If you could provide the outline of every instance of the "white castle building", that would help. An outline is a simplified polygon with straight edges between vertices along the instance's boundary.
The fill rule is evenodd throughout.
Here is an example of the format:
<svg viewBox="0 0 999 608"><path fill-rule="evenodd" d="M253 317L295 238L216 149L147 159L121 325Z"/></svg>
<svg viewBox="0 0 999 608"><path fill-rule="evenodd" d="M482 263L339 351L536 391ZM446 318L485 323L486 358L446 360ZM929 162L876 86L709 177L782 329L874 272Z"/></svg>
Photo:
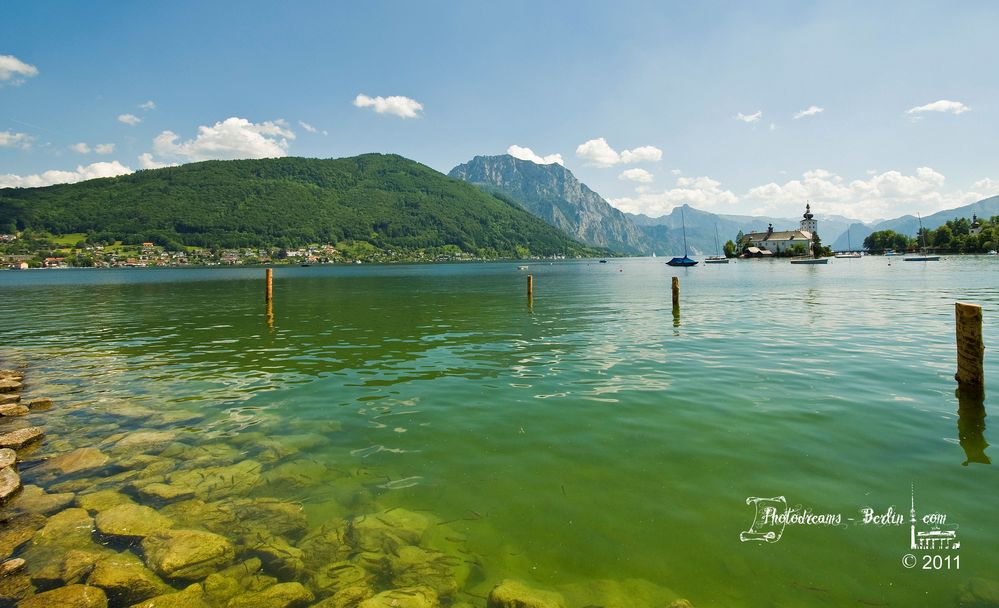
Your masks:
<svg viewBox="0 0 999 608"><path fill-rule="evenodd" d="M797 230L783 231L774 231L772 223L766 232L752 232L744 235L740 245L743 250L749 250L749 254L764 255L785 252L797 245L803 246L807 252L811 252L812 239L817 230L817 222L810 210L810 204L806 204L806 210Z"/></svg>

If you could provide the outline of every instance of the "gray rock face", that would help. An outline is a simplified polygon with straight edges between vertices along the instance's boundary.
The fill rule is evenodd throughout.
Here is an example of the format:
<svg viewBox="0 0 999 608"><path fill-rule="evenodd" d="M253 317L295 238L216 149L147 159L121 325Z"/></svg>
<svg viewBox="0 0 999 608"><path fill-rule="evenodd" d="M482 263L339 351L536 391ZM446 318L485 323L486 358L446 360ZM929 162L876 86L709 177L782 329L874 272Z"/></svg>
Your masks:
<svg viewBox="0 0 999 608"><path fill-rule="evenodd" d="M493 156L477 156L469 162L453 168L448 176L475 184L490 192L499 192L511 198L529 212L587 244L629 254L651 253L654 249L645 234L625 214L608 204L604 199L577 180L569 170L558 164L541 165L506 155Z"/></svg>
<svg viewBox="0 0 999 608"><path fill-rule="evenodd" d="M233 545L225 538L216 534L194 530L165 530L153 534L145 538L141 544L147 565L160 576L167 578L194 580L202 579L233 561L235 553Z"/></svg>

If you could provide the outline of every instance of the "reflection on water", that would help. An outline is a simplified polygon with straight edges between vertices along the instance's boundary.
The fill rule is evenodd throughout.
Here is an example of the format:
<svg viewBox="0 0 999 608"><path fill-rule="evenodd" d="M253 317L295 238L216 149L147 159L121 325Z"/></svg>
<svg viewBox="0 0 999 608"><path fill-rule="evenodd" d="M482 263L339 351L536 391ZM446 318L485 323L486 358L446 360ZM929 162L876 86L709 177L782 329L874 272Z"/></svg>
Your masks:
<svg viewBox="0 0 999 608"><path fill-rule="evenodd" d="M400 556L421 555L420 572L452 601L482 606L491 586L508 576L561 592L570 606L661 606L681 595L702 606L949 605L975 580L994 581L999 568L999 528L990 507L997 469L956 465L988 462L983 401L953 394L953 301L981 302L989 319L999 315L995 268L976 258L958 258L918 269L873 258L804 269L767 261L684 270L683 325L670 300L671 270L653 262L627 259L613 265L570 263L539 267L534 276L543 287L523 310L523 276L512 264L280 269L272 306L259 309L260 270L0 273L0 364L29 363L32 394L56 398L57 407L23 422L46 426L47 438L22 470L24 483L79 495L110 488L192 526L231 535L240 551L270 556L264 574L302 581L323 598L331 594L333 573L378 574L381 588L417 575ZM962 569L928 576L899 567L906 536L893 529L789 529L779 543L757 548L739 542L749 496L774 496L849 516L862 506L905 506L913 482L927 501L962 525ZM304 518L260 547L250 544L249 502L296 506ZM111 459L102 469L62 475L44 474L43 460L85 445L96 446ZM383 540L431 521L446 523L445 539L429 534L386 549ZM349 554L340 555L315 539L342 529ZM276 560L278 552L309 548L303 562ZM999 324L985 324L986 342L997 343ZM994 358L986 358L986 375L997 376ZM377 567L365 547L380 545Z"/></svg>
<svg viewBox="0 0 999 608"><path fill-rule="evenodd" d="M984 453L989 444L986 441L984 435L986 427L985 422L986 413L985 408L985 393L984 389L959 386L955 393L958 398L958 435L960 444L966 455L966 459L962 464L966 466L970 463L991 464L990 458Z"/></svg>

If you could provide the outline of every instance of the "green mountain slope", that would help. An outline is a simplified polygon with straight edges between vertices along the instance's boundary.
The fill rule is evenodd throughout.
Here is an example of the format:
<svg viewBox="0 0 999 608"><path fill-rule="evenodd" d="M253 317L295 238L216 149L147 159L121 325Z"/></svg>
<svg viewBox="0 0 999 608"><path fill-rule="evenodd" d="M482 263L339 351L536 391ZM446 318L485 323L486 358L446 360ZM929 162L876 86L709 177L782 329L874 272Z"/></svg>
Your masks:
<svg viewBox="0 0 999 608"><path fill-rule="evenodd" d="M421 249L453 245L467 252L488 257L502 256L595 253L511 203L397 155L368 154L355 157L329 160L294 158L203 162L78 183L26 189L0 189L0 227L15 223L18 229L45 230L55 234L81 233L133 243L145 241L208 247L276 246L289 247L311 243L368 242L382 249Z"/></svg>

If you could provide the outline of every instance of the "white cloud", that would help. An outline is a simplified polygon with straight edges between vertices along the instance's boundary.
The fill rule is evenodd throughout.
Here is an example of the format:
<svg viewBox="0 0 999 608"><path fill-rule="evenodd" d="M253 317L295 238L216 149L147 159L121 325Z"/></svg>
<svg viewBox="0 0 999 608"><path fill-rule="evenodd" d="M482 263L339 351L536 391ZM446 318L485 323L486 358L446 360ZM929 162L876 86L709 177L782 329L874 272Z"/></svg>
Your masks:
<svg viewBox="0 0 999 608"><path fill-rule="evenodd" d="M798 112L794 114L793 119L797 120L806 117L814 116L820 113L824 112L824 108L812 105L806 109Z"/></svg>
<svg viewBox="0 0 999 608"><path fill-rule="evenodd" d="M624 150L619 153L610 146L602 136L598 138L589 140L578 146L576 150L576 156L586 161L590 165L606 168L619 164L630 164L640 162L655 162L661 160L663 151L653 146L643 146L628 150Z"/></svg>
<svg viewBox="0 0 999 608"><path fill-rule="evenodd" d="M686 203L696 208L730 211L729 207L739 202L739 197L730 191L721 188L721 183L709 177L679 177L676 181L676 187L662 192L641 191L637 197L626 197L609 200L611 204L622 211L645 214L651 217L656 217L667 214L675 207Z"/></svg>
<svg viewBox="0 0 999 608"><path fill-rule="evenodd" d="M149 100L145 102L138 105L139 108L145 110L151 110L156 108L156 104L153 100Z"/></svg>
<svg viewBox="0 0 999 608"><path fill-rule="evenodd" d="M640 168L633 168L622 171L618 176L618 179L642 183L651 183L654 178L652 173Z"/></svg>
<svg viewBox="0 0 999 608"><path fill-rule="evenodd" d="M740 112L733 118L750 124L758 122L762 117L762 111L758 111L754 113L747 115Z"/></svg>
<svg viewBox="0 0 999 608"><path fill-rule="evenodd" d="M38 72L37 68L20 60L12 55L0 55L0 83L7 82L15 86L21 84L25 78L36 76Z"/></svg>
<svg viewBox="0 0 999 608"><path fill-rule="evenodd" d="M117 116L118 121L130 126L134 126L142 122L142 119L132 114L127 113Z"/></svg>
<svg viewBox="0 0 999 608"><path fill-rule="evenodd" d="M289 140L295 139L295 134L282 119L255 124L243 118L231 117L212 126L199 126L197 136L193 139L181 142L179 135L169 130L161 132L153 141L153 150L157 156L184 161L197 161L217 159L226 159L267 158L287 156L290 145ZM139 157L145 168L152 168L152 165L163 166L164 160L156 160L145 154Z"/></svg>
<svg viewBox="0 0 999 608"><path fill-rule="evenodd" d="M115 148L115 144L111 143L102 144L98 144L91 148L91 146L84 142L80 142L69 146L69 148L81 154L88 154L92 152L99 154L109 154L113 152Z"/></svg>
<svg viewBox="0 0 999 608"><path fill-rule="evenodd" d="M352 104L360 108L371 107L379 114L386 113L395 115L404 118L416 118L423 109L423 105L411 98L403 96L394 96L384 97L378 96L373 98L359 93Z"/></svg>
<svg viewBox="0 0 999 608"><path fill-rule="evenodd" d="M310 133L317 133L318 131L314 126L310 124L300 120L299 119L298 123L304 130Z"/></svg>
<svg viewBox="0 0 999 608"><path fill-rule="evenodd" d="M34 138L27 134L18 132L6 131L0 131L0 147L14 147L24 149L30 148Z"/></svg>
<svg viewBox="0 0 999 608"><path fill-rule="evenodd" d="M73 183L86 180L105 177L112 177L131 173L132 169L116 161L98 162L85 166L79 165L75 171L51 170L38 174L23 176L10 174L0 175L0 187L39 187L62 183Z"/></svg>
<svg viewBox="0 0 999 608"><path fill-rule="evenodd" d="M157 169L166 167L177 166L177 163L164 162L156 161L151 153L142 153L139 157L140 168L145 169Z"/></svg>
<svg viewBox="0 0 999 608"><path fill-rule="evenodd" d="M926 214L967 204L999 192L999 184L986 179L973 184L973 190L944 190L945 176L929 167L918 167L912 175L895 170L869 175L866 179L846 180L840 176L821 169L805 172L800 179L792 180L782 184L770 183L750 189L744 197L757 205L752 214L785 215L796 213L804 201L810 200L814 210L825 214L836 214L864 220L898 216L919 212Z"/></svg>
<svg viewBox="0 0 999 608"><path fill-rule="evenodd" d="M533 162L537 164L543 165L556 163L560 165L564 165L563 159L561 154L551 154L542 157L529 148L516 145L512 145L507 148L507 153L512 156L519 159Z"/></svg>
<svg viewBox="0 0 999 608"><path fill-rule="evenodd" d="M841 215L866 221L920 212L924 215L964 205L999 194L999 179L985 178L974 182L969 189L946 189L946 177L930 167L918 167L910 174L895 170L880 172L861 179L848 180L828 170L818 169L807 171L799 178L781 183L772 182L752 188L741 196L722 188L720 182L709 177L679 177L674 188L657 192L646 186L638 187L636 196L610 199L610 203L621 210L655 217L668 213L676 206L687 203L694 207L717 212L734 212L733 205L739 205L739 213L789 217L799 217L806 201L810 201L814 212L826 215Z"/></svg>
<svg viewBox="0 0 999 608"><path fill-rule="evenodd" d="M951 113L957 115L970 111L969 107L960 102L948 100L940 100L920 106L913 107L905 112L915 118L919 118L921 114L928 112Z"/></svg>

